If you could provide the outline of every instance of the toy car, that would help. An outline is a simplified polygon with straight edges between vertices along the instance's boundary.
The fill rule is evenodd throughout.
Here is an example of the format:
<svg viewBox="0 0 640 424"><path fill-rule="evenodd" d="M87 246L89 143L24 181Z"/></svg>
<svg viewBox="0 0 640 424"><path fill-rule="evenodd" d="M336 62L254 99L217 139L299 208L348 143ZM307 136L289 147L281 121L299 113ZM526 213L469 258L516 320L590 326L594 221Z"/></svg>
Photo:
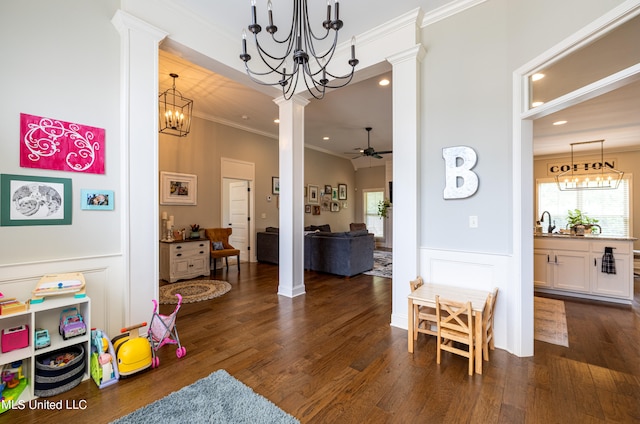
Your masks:
<svg viewBox="0 0 640 424"><path fill-rule="evenodd" d="M62 311L60 320L59 333L63 338L65 340L69 338L86 334L87 330L86 325L83 320L82 316L78 313L77 308L73 307Z"/></svg>
<svg viewBox="0 0 640 424"><path fill-rule="evenodd" d="M48 330L44 329L37 329L36 328L34 340L35 338L35 349L41 349L47 347L51 345L51 342Z"/></svg>

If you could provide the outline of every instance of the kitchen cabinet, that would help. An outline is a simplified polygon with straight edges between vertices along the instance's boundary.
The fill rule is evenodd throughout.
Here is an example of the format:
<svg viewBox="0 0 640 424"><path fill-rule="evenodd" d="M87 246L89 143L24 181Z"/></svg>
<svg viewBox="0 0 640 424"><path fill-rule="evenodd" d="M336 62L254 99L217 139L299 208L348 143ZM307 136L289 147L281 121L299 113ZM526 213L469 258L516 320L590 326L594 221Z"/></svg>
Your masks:
<svg viewBox="0 0 640 424"><path fill-rule="evenodd" d="M631 303L633 296L633 238L606 238L595 236L588 237L568 236L536 236L534 240L534 286L537 291L623 303ZM603 273L601 268L605 247L612 247L616 266L616 274Z"/></svg>
<svg viewBox="0 0 640 424"><path fill-rule="evenodd" d="M590 269L589 264L590 255L588 251L583 250L587 246L558 244L555 246L535 249L534 254L536 258L534 272L536 287L543 287L555 289L579 292L589 292Z"/></svg>
<svg viewBox="0 0 640 424"><path fill-rule="evenodd" d="M197 239L193 240L189 240L169 242L160 241L160 278L171 283L175 282L181 279L187 279L202 276L209 276L210 272L209 265L209 243L208 239Z"/></svg>

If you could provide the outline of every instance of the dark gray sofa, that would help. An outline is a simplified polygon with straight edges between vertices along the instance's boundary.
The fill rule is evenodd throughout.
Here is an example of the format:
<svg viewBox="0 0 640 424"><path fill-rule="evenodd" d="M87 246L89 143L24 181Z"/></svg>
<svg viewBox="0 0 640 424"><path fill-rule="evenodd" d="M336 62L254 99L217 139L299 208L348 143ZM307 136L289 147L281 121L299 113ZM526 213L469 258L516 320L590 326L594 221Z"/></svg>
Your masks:
<svg viewBox="0 0 640 424"><path fill-rule="evenodd" d="M348 277L373 269L373 253L375 245L374 235L364 230L339 233L323 232L314 233L306 236L311 242L309 251L310 263L310 270L324 272Z"/></svg>
<svg viewBox="0 0 640 424"><path fill-rule="evenodd" d="M305 252L304 259L304 267L309 270L334 274L348 277L373 269L373 252L375 245L374 236L365 230L334 233L327 231L318 231L319 228L328 229L328 225L314 228L308 227L304 229L307 231L316 231L305 236L304 245ZM257 261L275 264L279 263L279 234L277 228L268 228L263 232L257 233Z"/></svg>
<svg viewBox="0 0 640 424"><path fill-rule="evenodd" d="M257 260L260 262L264 262L274 264L279 264L279 235L278 228L268 226L264 232L258 232L256 235L256 250Z"/></svg>

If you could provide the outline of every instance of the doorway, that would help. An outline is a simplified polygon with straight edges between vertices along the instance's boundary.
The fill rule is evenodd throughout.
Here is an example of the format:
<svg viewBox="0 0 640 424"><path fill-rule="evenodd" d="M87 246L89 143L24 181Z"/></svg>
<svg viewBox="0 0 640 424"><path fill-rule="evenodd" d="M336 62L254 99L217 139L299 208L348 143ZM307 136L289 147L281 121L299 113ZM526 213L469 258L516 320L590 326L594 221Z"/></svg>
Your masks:
<svg viewBox="0 0 640 424"><path fill-rule="evenodd" d="M255 226L252 218L255 214L255 201L253 188L255 183L255 163L222 157L221 162L221 189L222 197L220 202L221 212L221 227L229 227L233 228L229 243L241 251L240 261L256 262L255 249L251 248L255 245Z"/></svg>
<svg viewBox="0 0 640 424"><path fill-rule="evenodd" d="M249 261L249 253L251 246L250 239L250 200L249 196L250 190L250 181L223 178L222 203L223 207L222 214L222 226L232 228L232 233L229 239L229 243L236 248L240 250L240 262Z"/></svg>
<svg viewBox="0 0 640 424"><path fill-rule="evenodd" d="M583 47L596 38L607 34L640 12L640 3L631 7L615 9L597 21L582 29L572 37L557 45L514 72L514 91L513 156L513 169L520 169L520 173L514 173L513 197L515 214L513 222L514 248L514 269L520 276L520 284L515 289L512 298L522 305L520 316L522 330L518 336L520 340L516 345L522 346L522 352L515 352L520 356L533 355L533 256L533 232L530 225L534 212L533 121L539 119L616 89L637 80L640 73L640 63L562 95L540 106L533 107L529 89L529 79L536 72Z"/></svg>

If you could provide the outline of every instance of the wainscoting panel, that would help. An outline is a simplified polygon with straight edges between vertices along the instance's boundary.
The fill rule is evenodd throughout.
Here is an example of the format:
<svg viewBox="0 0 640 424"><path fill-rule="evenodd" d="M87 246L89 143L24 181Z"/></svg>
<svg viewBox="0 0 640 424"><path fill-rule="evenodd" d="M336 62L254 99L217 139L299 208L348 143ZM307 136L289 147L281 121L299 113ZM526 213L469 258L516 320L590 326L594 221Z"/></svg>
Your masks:
<svg viewBox="0 0 640 424"><path fill-rule="evenodd" d="M111 336L115 336L124 325L123 319L124 315L123 307L125 306L123 295L125 288L121 255L68 259L35 263L26 263L0 266L0 291L7 297L14 297L21 301L25 301L31 298L32 292L43 275L73 272L82 272L86 282L86 293L91 299L91 327L103 329ZM153 305L149 304L149 316L151 316Z"/></svg>
<svg viewBox="0 0 640 424"><path fill-rule="evenodd" d="M420 274L426 282L491 291L495 286L499 289L495 315L495 345L500 348L508 350L508 311L509 285L508 278L510 274L511 256L503 255L493 255L464 252L428 249L422 248L420 252ZM392 319L392 325L406 329L408 328L408 312L406 308L403 314L395 310ZM402 286L406 286L406 296L409 292L408 282L393 282Z"/></svg>

